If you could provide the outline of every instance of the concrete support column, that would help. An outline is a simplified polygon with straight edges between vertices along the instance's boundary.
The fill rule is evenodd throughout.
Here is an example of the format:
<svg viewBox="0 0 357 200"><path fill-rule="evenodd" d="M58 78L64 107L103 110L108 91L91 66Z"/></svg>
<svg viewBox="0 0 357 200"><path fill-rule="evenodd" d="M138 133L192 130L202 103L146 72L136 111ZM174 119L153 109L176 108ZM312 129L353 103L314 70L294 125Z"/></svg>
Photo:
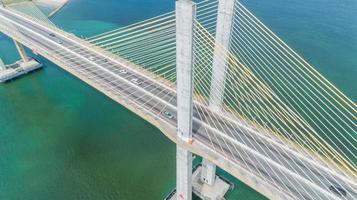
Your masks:
<svg viewBox="0 0 357 200"><path fill-rule="evenodd" d="M221 110L223 102L223 98L224 94L226 73L228 65L228 55L224 53L221 49L222 47L229 50L230 44L231 33L233 21L234 8L235 4L235 0L219 0L217 22L216 27L216 47L214 51L213 66L213 72L211 84L210 95L210 108L217 111ZM216 165L203 158L202 165L201 180L209 185L213 185L215 181L216 173ZM223 54L223 58L227 58L224 60L222 60L222 52Z"/></svg>
<svg viewBox="0 0 357 200"><path fill-rule="evenodd" d="M203 157L202 164L201 178L202 182L203 182L209 185L213 185L215 183L216 177L216 165L204 158Z"/></svg>
<svg viewBox="0 0 357 200"><path fill-rule="evenodd" d="M7 69L6 68L5 64L4 63L0 57L0 71L3 70Z"/></svg>
<svg viewBox="0 0 357 200"><path fill-rule="evenodd" d="M178 134L181 139L188 141L192 136L192 121L193 99L193 34L195 14L196 6L192 1L188 0L177 0L176 3L176 59L177 71L177 96Z"/></svg>
<svg viewBox="0 0 357 200"><path fill-rule="evenodd" d="M19 41L14 40L15 45L23 62L28 62L29 60L26 53L24 48L23 45L18 42Z"/></svg>
<svg viewBox="0 0 357 200"><path fill-rule="evenodd" d="M180 138L185 142L189 142L192 138L192 128L193 106L193 38L194 22L196 11L196 5L190 0L176 0L176 36L177 82L177 112L178 128L177 133L179 138ZM192 153L178 146L177 147L177 194L177 200L192 200Z"/></svg>
<svg viewBox="0 0 357 200"><path fill-rule="evenodd" d="M214 51L213 66L212 65L213 71L210 94L211 92L210 101L210 107L215 110L220 110L222 106L224 93L226 73L228 64L227 52L222 51L222 47L229 50L230 44L231 33L233 21L234 8L235 4L235 0L219 0L216 34L216 46ZM226 59L222 61L222 55Z"/></svg>
<svg viewBox="0 0 357 200"><path fill-rule="evenodd" d="M192 200L192 153L182 148L178 145L177 146L176 164L177 170L176 184L177 196L177 200Z"/></svg>

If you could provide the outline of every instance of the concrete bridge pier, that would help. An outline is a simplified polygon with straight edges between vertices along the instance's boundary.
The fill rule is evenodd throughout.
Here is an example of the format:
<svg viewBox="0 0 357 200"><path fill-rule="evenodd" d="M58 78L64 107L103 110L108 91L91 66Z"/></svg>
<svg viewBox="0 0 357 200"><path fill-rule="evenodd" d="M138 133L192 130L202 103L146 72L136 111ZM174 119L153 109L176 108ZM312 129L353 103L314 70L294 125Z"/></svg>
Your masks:
<svg viewBox="0 0 357 200"><path fill-rule="evenodd" d="M7 69L6 68L5 64L4 63L0 57L0 71Z"/></svg>
<svg viewBox="0 0 357 200"><path fill-rule="evenodd" d="M38 62L38 61L34 59L30 59L27 55L25 51L24 46L20 43L18 41L14 40L15 45L17 50L18 51L21 58L22 59L10 65L5 65L1 60L0 65L0 83L6 82L33 71L34 71L42 67L42 64Z"/></svg>
<svg viewBox="0 0 357 200"><path fill-rule="evenodd" d="M185 142L192 140L193 87L193 39L194 23L196 12L196 5L190 0L178 0L176 3L176 23L177 81L177 87L178 97L177 102L178 136ZM231 186L216 176L216 166L205 158L201 167L197 168L193 175L192 172L192 153L177 146L177 182L176 195L171 199L188 200L192 200L192 190L199 196L204 199L221 199ZM220 0L217 25L217 41L227 47L229 47L230 35L230 29L232 24L234 0ZM210 106L214 108L220 108L223 100L225 75L214 71L228 66L216 57L215 57L213 65L214 80L212 84L219 85L221 94L218 99L210 99ZM214 50L219 52L219 49Z"/></svg>
<svg viewBox="0 0 357 200"><path fill-rule="evenodd" d="M217 20L216 42L216 46L214 51L213 66L213 74L211 84L211 89L210 93L215 95L210 96L210 106L212 110L220 111L222 107L224 97L224 93L226 73L222 73L221 70L225 72L227 71L228 63L228 54L222 50L222 46L229 51L230 46L231 34L233 19L234 12L235 0L219 0ZM203 158L202 164L201 181L211 186L215 185L216 177L216 168L215 164ZM222 55L222 53L227 55L224 55L225 60L220 59L218 55Z"/></svg>
<svg viewBox="0 0 357 200"><path fill-rule="evenodd" d="M176 34L177 80L177 112L178 128L177 133L179 138L185 142L189 143L192 139L192 127L193 105L193 39L194 21L196 14L196 5L190 0L178 0L176 3ZM184 149L177 145L177 165L176 163L177 176L176 199L181 200L192 200L192 153Z"/></svg>
<svg viewBox="0 0 357 200"><path fill-rule="evenodd" d="M18 52L21 58L22 62L24 62L24 63L29 61L29 59L22 44L15 40L14 41L15 45Z"/></svg>
<svg viewBox="0 0 357 200"><path fill-rule="evenodd" d="M200 178L202 182L206 184L211 186L215 184L216 176L216 165L208 160L204 158L203 157L202 163L202 167L201 174Z"/></svg>

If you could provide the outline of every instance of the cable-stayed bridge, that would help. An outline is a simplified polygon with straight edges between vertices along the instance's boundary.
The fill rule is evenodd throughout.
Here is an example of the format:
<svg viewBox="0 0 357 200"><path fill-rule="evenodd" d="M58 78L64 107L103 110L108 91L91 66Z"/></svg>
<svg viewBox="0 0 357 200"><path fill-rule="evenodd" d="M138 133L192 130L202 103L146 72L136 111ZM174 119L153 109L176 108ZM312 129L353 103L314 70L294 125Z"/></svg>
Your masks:
<svg viewBox="0 0 357 200"><path fill-rule="evenodd" d="M58 28L46 19L35 9L27 10L25 15L21 6L0 8L0 31L56 64L100 91L157 127L168 137L177 144L177 199L190 199L192 192L192 152L204 158L201 175L203 184L214 185L216 165L244 182L270 199L357 199L356 156L356 104L336 88L299 55L295 52L239 2L234 0L210 0L194 3L188 0L177 0L176 11L85 39L79 38Z"/></svg>

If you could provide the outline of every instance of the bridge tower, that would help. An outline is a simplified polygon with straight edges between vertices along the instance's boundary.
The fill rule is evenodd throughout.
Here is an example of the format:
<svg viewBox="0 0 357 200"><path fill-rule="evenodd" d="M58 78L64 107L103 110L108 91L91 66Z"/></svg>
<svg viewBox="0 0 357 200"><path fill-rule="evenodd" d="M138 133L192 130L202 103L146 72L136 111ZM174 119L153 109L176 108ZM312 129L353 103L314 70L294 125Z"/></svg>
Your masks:
<svg viewBox="0 0 357 200"><path fill-rule="evenodd" d="M223 102L224 91L225 85L225 78L226 74L220 72L223 68L226 72L228 65L228 55L224 55L225 60L220 59L218 55L222 55L223 52L221 51L222 47L229 50L230 44L231 32L233 21L234 8L235 4L235 0L219 0L217 20L216 29L216 46L214 51L213 64L213 72L211 84L211 89L210 93L215 95L210 96L209 105L212 110L221 110ZM211 162L203 158L202 164L201 181L209 185L213 185L215 183L216 175L216 166Z"/></svg>
<svg viewBox="0 0 357 200"><path fill-rule="evenodd" d="M196 15L196 4L190 0L176 0L176 38L177 78L177 114L178 126L177 133L180 140L189 143L192 139L192 128L193 106L193 40L194 22ZM192 200L192 153L177 145L177 153L176 157L177 163L176 165L177 169L177 177L176 198L179 200Z"/></svg>

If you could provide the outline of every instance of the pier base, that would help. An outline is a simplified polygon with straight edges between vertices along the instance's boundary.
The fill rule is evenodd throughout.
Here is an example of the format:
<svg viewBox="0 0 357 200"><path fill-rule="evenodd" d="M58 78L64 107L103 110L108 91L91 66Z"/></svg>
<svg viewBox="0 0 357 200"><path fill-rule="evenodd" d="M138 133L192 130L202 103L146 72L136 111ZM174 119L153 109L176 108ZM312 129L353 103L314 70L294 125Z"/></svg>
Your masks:
<svg viewBox="0 0 357 200"><path fill-rule="evenodd" d="M16 63L9 65L5 65L5 67L0 68L0 83L6 82L28 73L36 70L42 68L42 64L36 60L29 57L27 62L25 62L22 60L16 62Z"/></svg>
<svg viewBox="0 0 357 200"><path fill-rule="evenodd" d="M209 185L202 181L201 178L202 166L199 166L195 171L193 174L192 178L193 182L193 191L196 195L202 199L207 200L220 200L224 199L224 195L228 192L231 186L231 185L220 177L216 175L215 181L213 185Z"/></svg>
<svg viewBox="0 0 357 200"><path fill-rule="evenodd" d="M203 200L223 200L225 195L233 186L233 185L226 180L221 177L217 176L216 177L215 183L213 185L209 185L203 182L201 179L202 166L200 164L198 167L194 169L194 171L192 175L192 181L193 193L197 196ZM176 194L176 190L174 190L163 200L177 200Z"/></svg>

